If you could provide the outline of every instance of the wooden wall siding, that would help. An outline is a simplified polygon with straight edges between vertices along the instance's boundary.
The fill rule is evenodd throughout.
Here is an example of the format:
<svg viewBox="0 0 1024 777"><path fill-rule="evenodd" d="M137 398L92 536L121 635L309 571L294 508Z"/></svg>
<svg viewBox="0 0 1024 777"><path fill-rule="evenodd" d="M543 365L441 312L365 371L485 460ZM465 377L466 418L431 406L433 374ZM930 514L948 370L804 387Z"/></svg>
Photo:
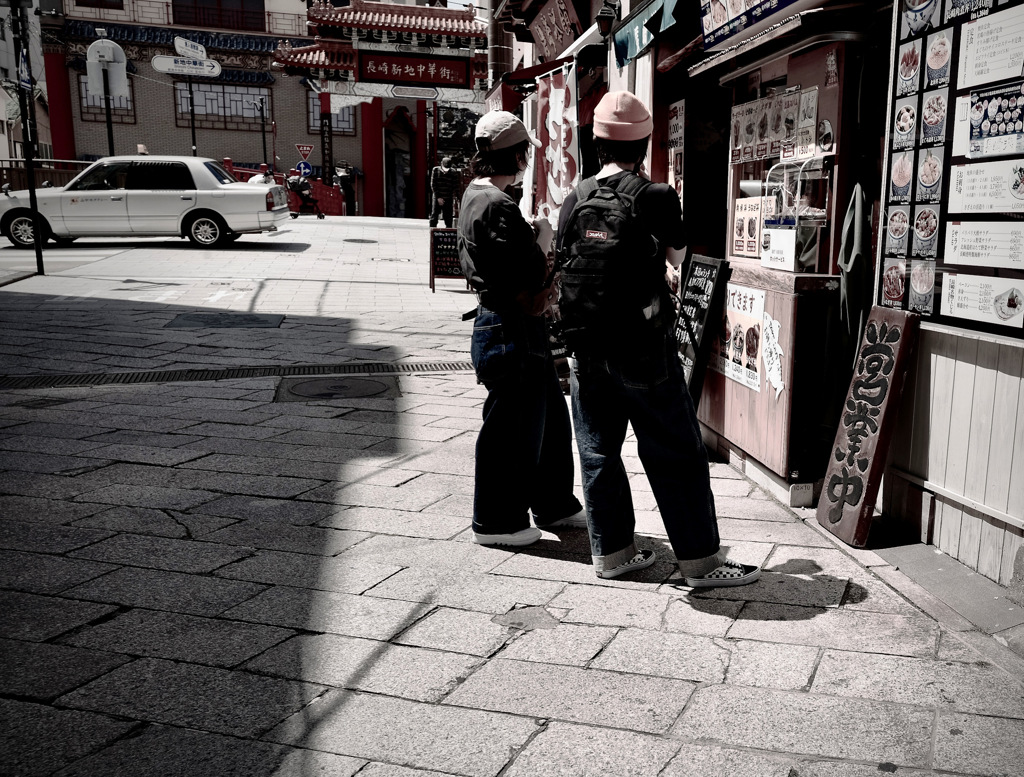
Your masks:
<svg viewBox="0 0 1024 777"><path fill-rule="evenodd" d="M1015 560L1024 543L1024 529L978 508L977 504L1024 522L1024 345L938 331L922 330L914 373L910 376L890 457L891 466L948 493L937 493L933 501L922 496L920 487L895 477L883 502L886 512L921 526L921 537L985 576L1007 585L1012 576Z"/></svg>
<svg viewBox="0 0 1024 777"><path fill-rule="evenodd" d="M792 399L791 390L793 379L796 306L796 295L768 290L765 297L765 312L780 323L780 343L783 353L782 361L784 388L777 400L773 388L764 375L763 362L759 359L761 390L757 393L711 369L707 371L698 413L699 420L715 432L782 477L788 477L791 411ZM718 344L714 343L712 351L716 353Z"/></svg>

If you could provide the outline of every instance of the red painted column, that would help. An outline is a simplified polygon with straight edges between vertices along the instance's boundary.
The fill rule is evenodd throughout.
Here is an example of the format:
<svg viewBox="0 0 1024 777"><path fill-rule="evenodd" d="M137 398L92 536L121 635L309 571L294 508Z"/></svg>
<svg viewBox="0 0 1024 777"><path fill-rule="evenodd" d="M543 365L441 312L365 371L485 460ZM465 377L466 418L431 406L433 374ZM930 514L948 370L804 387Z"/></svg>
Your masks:
<svg viewBox="0 0 1024 777"><path fill-rule="evenodd" d="M75 160L76 156L73 116L69 74L65 64L65 54L61 52L44 52L44 68L48 91L50 125L53 154L56 159Z"/></svg>
<svg viewBox="0 0 1024 777"><path fill-rule="evenodd" d="M426 205L428 200L427 189L429 185L427 178L426 156L427 152L427 131L426 100L418 100L416 104L415 127L415 133L412 166L413 179L415 183L413 196L414 214L416 218L422 219L428 216Z"/></svg>
<svg viewBox="0 0 1024 777"><path fill-rule="evenodd" d="M359 215L368 216L384 216L384 177L383 105L381 97L376 97L369 103L363 103L361 107L361 129L363 176L363 197Z"/></svg>

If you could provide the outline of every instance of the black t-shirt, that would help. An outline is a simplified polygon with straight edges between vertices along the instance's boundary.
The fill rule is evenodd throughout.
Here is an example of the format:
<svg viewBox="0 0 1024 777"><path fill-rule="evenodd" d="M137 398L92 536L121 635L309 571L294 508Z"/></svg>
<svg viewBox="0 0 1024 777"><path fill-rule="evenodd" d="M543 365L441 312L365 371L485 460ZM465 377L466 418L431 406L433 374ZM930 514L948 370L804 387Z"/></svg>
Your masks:
<svg viewBox="0 0 1024 777"><path fill-rule="evenodd" d="M469 283L480 295L481 305L500 313L517 311L516 297L524 292L531 295L541 291L547 272L547 260L537 245L534 229L524 218L513 200L494 186L474 182L468 185L461 202L458 232L458 245L461 267Z"/></svg>
<svg viewBox="0 0 1024 777"><path fill-rule="evenodd" d="M650 232L657 240L659 245L659 260L664 261L664 247L682 248L687 244L687 240L678 193L668 184L651 183L638 195L637 210L646 230ZM558 241L562 241L566 224L577 201L577 194L574 190L564 201L559 216ZM634 174L623 171L597 181L602 185L618 185L625 177Z"/></svg>

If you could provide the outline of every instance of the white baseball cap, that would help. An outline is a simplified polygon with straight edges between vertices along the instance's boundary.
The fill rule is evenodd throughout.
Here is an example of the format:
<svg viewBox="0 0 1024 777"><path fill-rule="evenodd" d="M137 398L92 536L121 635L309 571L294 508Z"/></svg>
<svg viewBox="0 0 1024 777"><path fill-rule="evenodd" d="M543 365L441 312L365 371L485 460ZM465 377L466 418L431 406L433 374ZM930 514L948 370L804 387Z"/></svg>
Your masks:
<svg viewBox="0 0 1024 777"><path fill-rule="evenodd" d="M484 145L493 151L512 147L526 141L537 147L541 146L540 142L531 135L521 120L511 113L506 111L495 110L487 113L476 123L475 138L480 146L479 141L484 141Z"/></svg>

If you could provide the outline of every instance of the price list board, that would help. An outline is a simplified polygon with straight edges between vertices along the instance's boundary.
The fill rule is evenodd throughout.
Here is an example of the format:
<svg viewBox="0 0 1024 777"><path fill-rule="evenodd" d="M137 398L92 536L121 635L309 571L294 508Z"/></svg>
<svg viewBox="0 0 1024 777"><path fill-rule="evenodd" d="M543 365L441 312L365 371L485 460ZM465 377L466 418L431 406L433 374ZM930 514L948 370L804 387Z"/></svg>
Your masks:
<svg viewBox="0 0 1024 777"><path fill-rule="evenodd" d="M1024 0L897 0L894 7L894 44L882 204L884 214L879 239L877 303L885 307L919 313L924 318L963 328L1024 338Z"/></svg>
<svg viewBox="0 0 1024 777"><path fill-rule="evenodd" d="M431 244L429 284L431 291L435 291L435 278L464 278L459 259L457 239L457 229L451 228L431 228L430 233Z"/></svg>

